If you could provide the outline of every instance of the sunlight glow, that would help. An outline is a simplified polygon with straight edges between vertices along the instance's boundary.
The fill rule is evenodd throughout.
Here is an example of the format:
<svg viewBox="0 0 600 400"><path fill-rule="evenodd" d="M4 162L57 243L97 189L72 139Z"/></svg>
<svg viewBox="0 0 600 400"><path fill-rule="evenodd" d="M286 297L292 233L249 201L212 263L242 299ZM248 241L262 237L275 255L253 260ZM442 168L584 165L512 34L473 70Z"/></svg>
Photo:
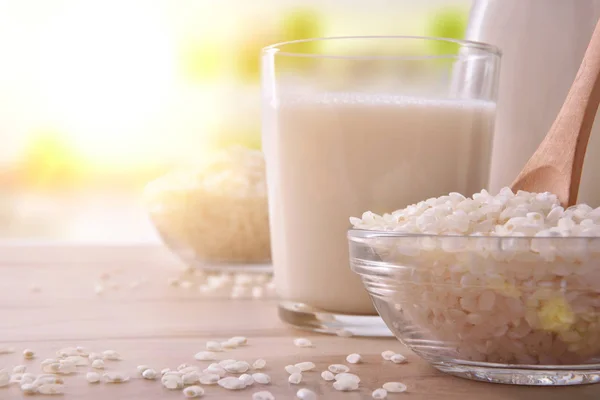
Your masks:
<svg viewBox="0 0 600 400"><path fill-rule="evenodd" d="M151 2L141 0L121 2L79 2L51 20L41 43L40 59L37 64L40 87L55 127L69 135L74 146L81 151L86 159L98 162L109 159L121 164L145 157L161 146L160 140L148 136L146 130L154 115L160 112L168 101L174 84L174 47L169 36L168 22L162 17L160 7L152 7Z"/></svg>

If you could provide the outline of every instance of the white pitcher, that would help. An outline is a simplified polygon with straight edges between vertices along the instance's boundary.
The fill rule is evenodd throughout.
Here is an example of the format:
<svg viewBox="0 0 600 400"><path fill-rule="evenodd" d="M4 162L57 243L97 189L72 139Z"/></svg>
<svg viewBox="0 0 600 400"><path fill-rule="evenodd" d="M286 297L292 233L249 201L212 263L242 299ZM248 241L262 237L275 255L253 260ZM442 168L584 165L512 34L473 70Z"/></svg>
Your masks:
<svg viewBox="0 0 600 400"><path fill-rule="evenodd" d="M467 35L467 39L486 42L499 46L503 53L490 181L491 192L497 192L501 187L510 185L550 128L566 96L575 76L594 28L600 16L600 0L475 0L471 12ZM578 202L584 202L595 207L600 206L600 117L594 126L585 160Z"/></svg>

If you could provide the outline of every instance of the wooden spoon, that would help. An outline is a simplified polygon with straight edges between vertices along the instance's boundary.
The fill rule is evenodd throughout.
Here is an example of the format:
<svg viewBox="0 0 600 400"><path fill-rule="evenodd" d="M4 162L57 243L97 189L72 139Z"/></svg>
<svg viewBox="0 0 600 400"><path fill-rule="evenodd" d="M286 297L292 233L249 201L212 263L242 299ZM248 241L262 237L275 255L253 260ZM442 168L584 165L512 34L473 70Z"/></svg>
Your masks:
<svg viewBox="0 0 600 400"><path fill-rule="evenodd" d="M595 29L577 74L564 103L555 121L541 144L512 184L512 191L522 190L533 192L551 192L558 196L560 203L566 207L576 204L585 154L595 116L600 102L600 21Z"/></svg>

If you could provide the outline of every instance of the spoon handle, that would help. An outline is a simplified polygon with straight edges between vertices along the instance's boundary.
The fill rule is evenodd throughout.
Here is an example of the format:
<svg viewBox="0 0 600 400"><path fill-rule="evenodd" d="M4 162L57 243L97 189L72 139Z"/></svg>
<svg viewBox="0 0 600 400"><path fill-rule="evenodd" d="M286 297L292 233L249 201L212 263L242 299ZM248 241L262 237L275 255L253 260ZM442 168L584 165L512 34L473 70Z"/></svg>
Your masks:
<svg viewBox="0 0 600 400"><path fill-rule="evenodd" d="M558 196L559 200L564 207L576 204L585 154L591 131L600 102L600 22L597 23L577 74L564 103L557 117L545 138L512 185L513 190L525 190L535 192L551 191Z"/></svg>

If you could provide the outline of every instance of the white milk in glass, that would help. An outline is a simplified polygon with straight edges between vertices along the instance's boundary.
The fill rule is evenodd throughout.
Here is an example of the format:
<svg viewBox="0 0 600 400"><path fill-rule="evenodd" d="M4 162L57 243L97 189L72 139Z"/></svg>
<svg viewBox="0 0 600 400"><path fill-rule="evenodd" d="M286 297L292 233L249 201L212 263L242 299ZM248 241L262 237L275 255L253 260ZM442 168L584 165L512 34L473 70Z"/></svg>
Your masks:
<svg viewBox="0 0 600 400"><path fill-rule="evenodd" d="M269 201L273 260L278 294L284 300L302 303L331 312L366 315L376 313L357 275L349 269L347 234L349 216L358 216L367 209L379 213L388 212L428 198L454 192L470 195L487 187L495 105L486 101L421 99L382 95L327 94L307 97L280 97L279 102L266 111L264 145L268 166Z"/></svg>

